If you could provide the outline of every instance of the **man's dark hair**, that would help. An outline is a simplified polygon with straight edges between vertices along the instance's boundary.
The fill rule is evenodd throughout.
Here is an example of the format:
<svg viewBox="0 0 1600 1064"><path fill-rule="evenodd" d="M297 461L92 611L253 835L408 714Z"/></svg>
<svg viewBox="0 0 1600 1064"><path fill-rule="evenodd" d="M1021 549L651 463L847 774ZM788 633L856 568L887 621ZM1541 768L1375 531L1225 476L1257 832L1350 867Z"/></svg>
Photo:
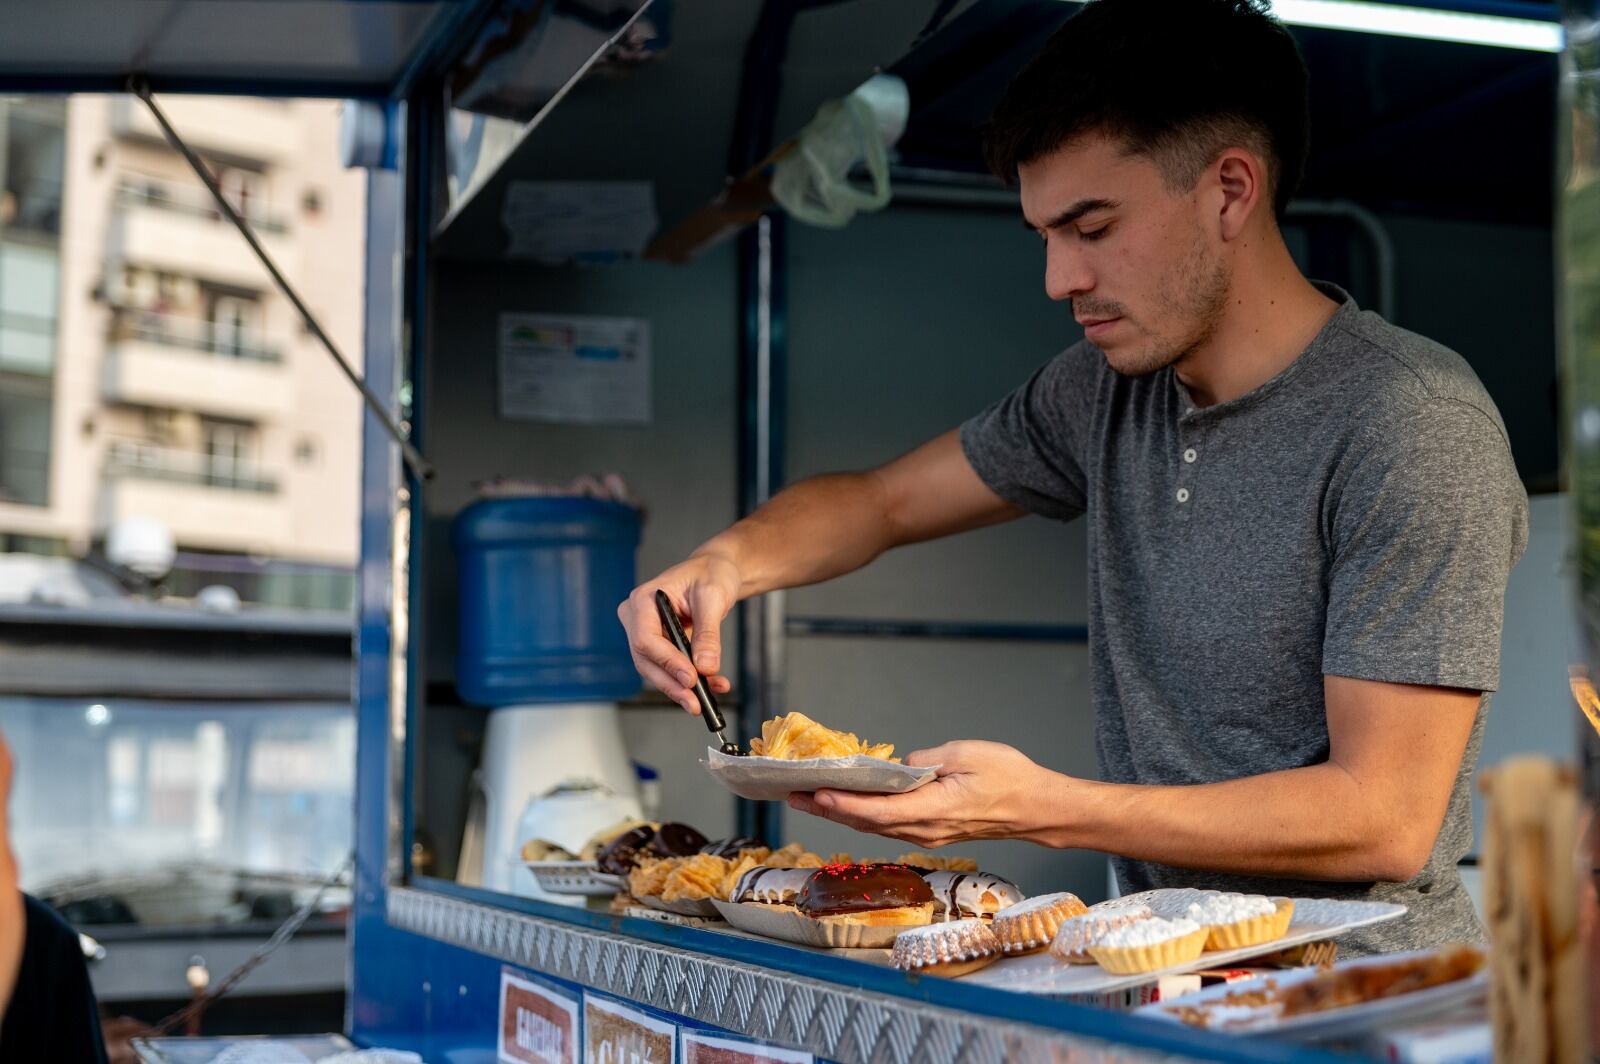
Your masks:
<svg viewBox="0 0 1600 1064"><path fill-rule="evenodd" d="M991 169L1007 183L1016 181L1018 166L1038 160L1086 133L1104 133L1121 138L1128 151L1150 157L1170 189L1190 189L1222 150L1233 145L1248 148L1265 158L1275 216L1281 219L1303 173L1308 143L1307 72L1296 42L1260 0L1092 0L1066 22L1011 83L984 130L984 151Z"/></svg>

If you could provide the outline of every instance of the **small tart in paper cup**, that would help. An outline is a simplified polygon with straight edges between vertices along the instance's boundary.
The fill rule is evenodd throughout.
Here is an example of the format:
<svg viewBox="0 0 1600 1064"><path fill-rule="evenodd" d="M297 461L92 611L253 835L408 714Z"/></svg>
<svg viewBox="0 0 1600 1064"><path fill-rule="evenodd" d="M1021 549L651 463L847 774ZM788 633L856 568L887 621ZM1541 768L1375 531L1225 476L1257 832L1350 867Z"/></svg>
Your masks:
<svg viewBox="0 0 1600 1064"><path fill-rule="evenodd" d="M1077 896L1069 892L1058 892L1031 897L1002 909L994 915L991 926L1006 955L1015 956L1038 952L1049 946L1061 924L1068 919L1086 912L1087 908Z"/></svg>
<svg viewBox="0 0 1600 1064"><path fill-rule="evenodd" d="M1243 948L1266 944L1283 937L1293 917L1294 901L1286 897L1265 899L1274 906L1269 912L1247 914L1227 922L1215 923L1195 915L1197 910L1204 912L1204 903L1191 906L1190 916L1209 930L1206 950L1219 950Z"/></svg>
<svg viewBox="0 0 1600 1064"><path fill-rule="evenodd" d="M1103 969L1115 975L1131 975L1153 973L1165 968L1194 961L1204 952L1210 929L1183 918L1168 920L1157 916L1109 931L1087 950Z"/></svg>
<svg viewBox="0 0 1600 1064"><path fill-rule="evenodd" d="M1060 925L1049 947L1050 954L1057 959L1072 964L1094 964L1096 960L1088 953L1089 946L1097 942L1108 932L1139 920L1151 918L1154 914L1148 906L1139 903L1127 904L1114 904L1106 906L1091 906L1087 912L1068 919Z"/></svg>
<svg viewBox="0 0 1600 1064"><path fill-rule="evenodd" d="M938 766L910 767L899 763L862 755L839 758L791 760L750 755L746 756L729 755L714 747L708 747L705 764L709 774L735 794L753 800L784 801L790 793L830 789L879 794L903 793L918 788L935 778Z"/></svg>
<svg viewBox="0 0 1600 1064"><path fill-rule="evenodd" d="M903 971L953 978L986 966L1001 957L1000 944L982 918L965 918L901 930L894 939L891 965Z"/></svg>

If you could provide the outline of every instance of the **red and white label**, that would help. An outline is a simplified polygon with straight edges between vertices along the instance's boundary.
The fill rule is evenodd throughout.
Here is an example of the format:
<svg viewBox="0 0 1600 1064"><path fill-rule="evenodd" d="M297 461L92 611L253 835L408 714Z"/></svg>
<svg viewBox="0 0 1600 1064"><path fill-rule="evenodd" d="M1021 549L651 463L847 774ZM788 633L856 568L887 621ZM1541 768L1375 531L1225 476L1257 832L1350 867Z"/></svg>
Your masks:
<svg viewBox="0 0 1600 1064"><path fill-rule="evenodd" d="M584 1064L676 1064L677 1028L675 1024L660 1020L611 1000L586 994L584 998L585 1020L585 1037Z"/></svg>
<svg viewBox="0 0 1600 1064"><path fill-rule="evenodd" d="M508 971L502 971L500 1002L500 1020L497 1041L497 1060L503 1064L578 1064L579 1056L577 1038L579 1010L577 1000L521 978Z"/></svg>
<svg viewBox="0 0 1600 1064"><path fill-rule="evenodd" d="M814 1058L810 1052L765 1046L758 1043L718 1037L685 1029L682 1033L683 1064L813 1064Z"/></svg>

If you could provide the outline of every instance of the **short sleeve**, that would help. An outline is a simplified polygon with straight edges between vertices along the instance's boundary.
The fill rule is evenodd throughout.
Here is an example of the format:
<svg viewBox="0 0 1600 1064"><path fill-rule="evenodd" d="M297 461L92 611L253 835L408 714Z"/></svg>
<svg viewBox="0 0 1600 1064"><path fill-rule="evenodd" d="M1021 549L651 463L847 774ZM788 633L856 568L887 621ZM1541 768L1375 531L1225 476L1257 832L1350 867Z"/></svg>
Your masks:
<svg viewBox="0 0 1600 1064"><path fill-rule="evenodd" d="M1097 381L1094 360L1100 357L1080 343L1047 362L1023 385L962 425L959 434L965 456L979 477L999 496L1028 512L1061 520L1071 520L1087 509L1085 441L1092 437L1090 424Z"/></svg>
<svg viewBox="0 0 1600 1064"><path fill-rule="evenodd" d="M1369 448L1339 485L1329 527L1332 547L1322 672L1371 680L1492 691L1498 686L1499 651L1507 577L1527 542L1527 500L1499 423L1480 409L1455 400L1431 400Z"/></svg>

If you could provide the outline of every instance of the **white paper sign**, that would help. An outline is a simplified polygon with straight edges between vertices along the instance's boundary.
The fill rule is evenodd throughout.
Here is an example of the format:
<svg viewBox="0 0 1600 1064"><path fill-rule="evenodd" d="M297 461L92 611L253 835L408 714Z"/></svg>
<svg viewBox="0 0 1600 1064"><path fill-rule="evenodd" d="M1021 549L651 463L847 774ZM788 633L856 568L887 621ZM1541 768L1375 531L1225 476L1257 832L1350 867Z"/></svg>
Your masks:
<svg viewBox="0 0 1600 1064"><path fill-rule="evenodd" d="M506 257L531 259L550 265L568 263L599 264L637 257L658 226L652 184L647 181L514 181L509 184L502 202L502 222L509 236Z"/></svg>
<svg viewBox="0 0 1600 1064"><path fill-rule="evenodd" d="M505 313L499 319L498 352L499 374L499 411L502 418L580 424L648 424L652 419L650 326L646 319Z"/></svg>

